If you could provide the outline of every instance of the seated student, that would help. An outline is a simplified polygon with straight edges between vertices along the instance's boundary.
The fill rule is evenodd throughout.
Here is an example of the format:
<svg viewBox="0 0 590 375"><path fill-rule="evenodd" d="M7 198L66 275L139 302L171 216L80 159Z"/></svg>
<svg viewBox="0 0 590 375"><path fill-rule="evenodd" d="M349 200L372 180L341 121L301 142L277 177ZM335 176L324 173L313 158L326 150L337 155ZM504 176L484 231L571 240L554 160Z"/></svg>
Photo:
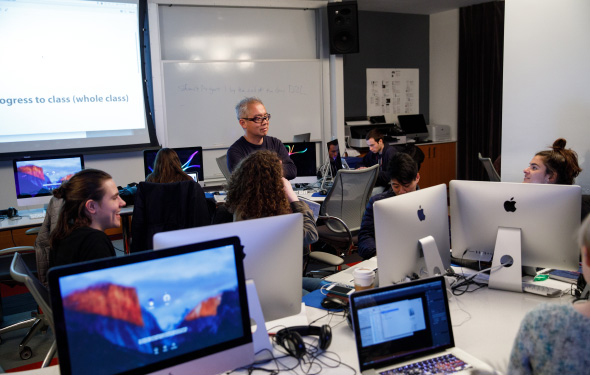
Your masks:
<svg viewBox="0 0 590 375"><path fill-rule="evenodd" d="M119 192L116 184L108 173L94 169L86 169L79 172L53 192L55 197L63 199L63 207L59 215L57 224L50 236L51 247L49 261L50 267L63 265L107 257L115 256L115 251L112 243L105 232L106 229L120 227L121 222L120 211L126 204L119 196Z"/></svg>
<svg viewBox="0 0 590 375"><path fill-rule="evenodd" d="M586 301L582 303L570 304L543 304L531 311L524 317L513 345L508 368L508 374L583 374L588 373L590 366L590 307L590 302ZM590 283L590 218L586 218L582 225L578 235L581 252L583 276Z"/></svg>
<svg viewBox="0 0 590 375"><path fill-rule="evenodd" d="M155 159L153 172L146 177L146 182L165 183L169 183L190 180L193 178L184 172L179 158L177 154L173 149L167 148L162 148L157 152Z"/></svg>
<svg viewBox="0 0 590 375"><path fill-rule="evenodd" d="M367 133L366 137L366 141L370 151L363 157L360 168L366 167L370 167L377 164L379 165L379 172L375 187L382 187L387 188L389 185L390 177L387 173L388 168L388 164L393 155L397 153L396 148L389 145L384 139L384 135L375 128Z"/></svg>
<svg viewBox="0 0 590 375"><path fill-rule="evenodd" d="M540 151L534 156L529 165L524 171L524 183L558 184L571 185L582 170L579 166L576 152L570 149L566 149L566 139L560 138L553 143L551 150Z"/></svg>
<svg viewBox="0 0 590 375"><path fill-rule="evenodd" d="M233 172L227 187L227 196L225 204L233 216L234 221L274 216L297 212L303 213L303 223L304 246L308 245L317 241L318 235L312 211L307 204L299 200L288 180L283 177L283 170L280 159L274 151L262 150L248 155L241 161Z"/></svg>
<svg viewBox="0 0 590 375"><path fill-rule="evenodd" d="M358 236L358 253L362 258L367 259L376 255L375 232L373 205L376 201L387 198L415 191L419 189L418 184L420 177L417 164L411 156L405 153L396 153L389 162L387 171L391 178L390 182L392 189L371 197L367 205L362 220L360 230Z"/></svg>

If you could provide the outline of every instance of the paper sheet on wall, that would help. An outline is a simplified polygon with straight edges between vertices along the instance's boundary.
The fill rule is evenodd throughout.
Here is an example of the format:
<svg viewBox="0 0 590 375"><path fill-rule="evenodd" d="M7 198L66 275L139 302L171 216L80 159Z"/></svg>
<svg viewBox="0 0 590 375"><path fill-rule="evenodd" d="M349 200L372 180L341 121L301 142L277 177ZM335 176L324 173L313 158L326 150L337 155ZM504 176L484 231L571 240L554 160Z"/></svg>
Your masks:
<svg viewBox="0 0 590 375"><path fill-rule="evenodd" d="M391 115L406 114L419 114L419 69L367 69L367 116L373 116L391 114Z"/></svg>

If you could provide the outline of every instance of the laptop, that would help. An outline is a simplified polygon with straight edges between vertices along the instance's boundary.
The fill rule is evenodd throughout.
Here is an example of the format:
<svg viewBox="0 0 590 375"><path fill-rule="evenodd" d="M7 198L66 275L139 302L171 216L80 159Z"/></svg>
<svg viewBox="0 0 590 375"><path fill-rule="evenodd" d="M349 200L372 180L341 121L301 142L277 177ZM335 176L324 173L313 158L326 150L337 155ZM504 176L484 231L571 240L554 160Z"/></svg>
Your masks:
<svg viewBox="0 0 590 375"><path fill-rule="evenodd" d="M440 276L357 292L350 295L350 309L356 342L359 365L362 374L395 374L400 366L404 371L427 366L434 366L439 369L444 368L446 373L468 374L474 369L492 370L488 365L465 352L455 347L444 277ZM422 373L414 369L417 374Z"/></svg>
<svg viewBox="0 0 590 375"><path fill-rule="evenodd" d="M155 251L151 251L52 268L48 274L61 374L214 374L251 364L255 360L242 259L244 255L238 236Z"/></svg>

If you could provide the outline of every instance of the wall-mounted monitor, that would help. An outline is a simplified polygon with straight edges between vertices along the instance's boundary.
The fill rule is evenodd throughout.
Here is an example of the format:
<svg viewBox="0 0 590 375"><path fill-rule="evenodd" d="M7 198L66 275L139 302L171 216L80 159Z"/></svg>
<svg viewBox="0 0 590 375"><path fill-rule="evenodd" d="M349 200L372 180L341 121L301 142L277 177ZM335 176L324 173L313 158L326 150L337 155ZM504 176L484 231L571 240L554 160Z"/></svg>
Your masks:
<svg viewBox="0 0 590 375"><path fill-rule="evenodd" d="M180 160L183 171L193 178L196 181L204 181L203 162L203 156L202 147L196 146L194 147L172 148L177 153ZM144 160L144 170L146 178L153 171L154 163L158 150L144 150L143 154Z"/></svg>
<svg viewBox="0 0 590 375"><path fill-rule="evenodd" d="M17 199L17 205L20 207L47 204L51 198L53 190L58 187L76 173L84 168L84 160L82 155L71 155L71 156L28 158L13 159L13 165L14 177Z"/></svg>

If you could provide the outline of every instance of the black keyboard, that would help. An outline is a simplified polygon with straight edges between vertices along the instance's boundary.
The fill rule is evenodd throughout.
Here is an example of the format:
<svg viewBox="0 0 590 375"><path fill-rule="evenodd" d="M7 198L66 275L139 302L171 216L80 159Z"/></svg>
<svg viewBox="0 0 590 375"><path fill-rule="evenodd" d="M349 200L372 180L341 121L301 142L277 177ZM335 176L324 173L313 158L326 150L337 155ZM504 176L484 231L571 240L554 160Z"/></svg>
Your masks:
<svg viewBox="0 0 590 375"><path fill-rule="evenodd" d="M451 354L429 359L404 366L385 371L380 373L381 375L400 374L412 375L431 374L450 374L471 368L471 365L468 364Z"/></svg>

